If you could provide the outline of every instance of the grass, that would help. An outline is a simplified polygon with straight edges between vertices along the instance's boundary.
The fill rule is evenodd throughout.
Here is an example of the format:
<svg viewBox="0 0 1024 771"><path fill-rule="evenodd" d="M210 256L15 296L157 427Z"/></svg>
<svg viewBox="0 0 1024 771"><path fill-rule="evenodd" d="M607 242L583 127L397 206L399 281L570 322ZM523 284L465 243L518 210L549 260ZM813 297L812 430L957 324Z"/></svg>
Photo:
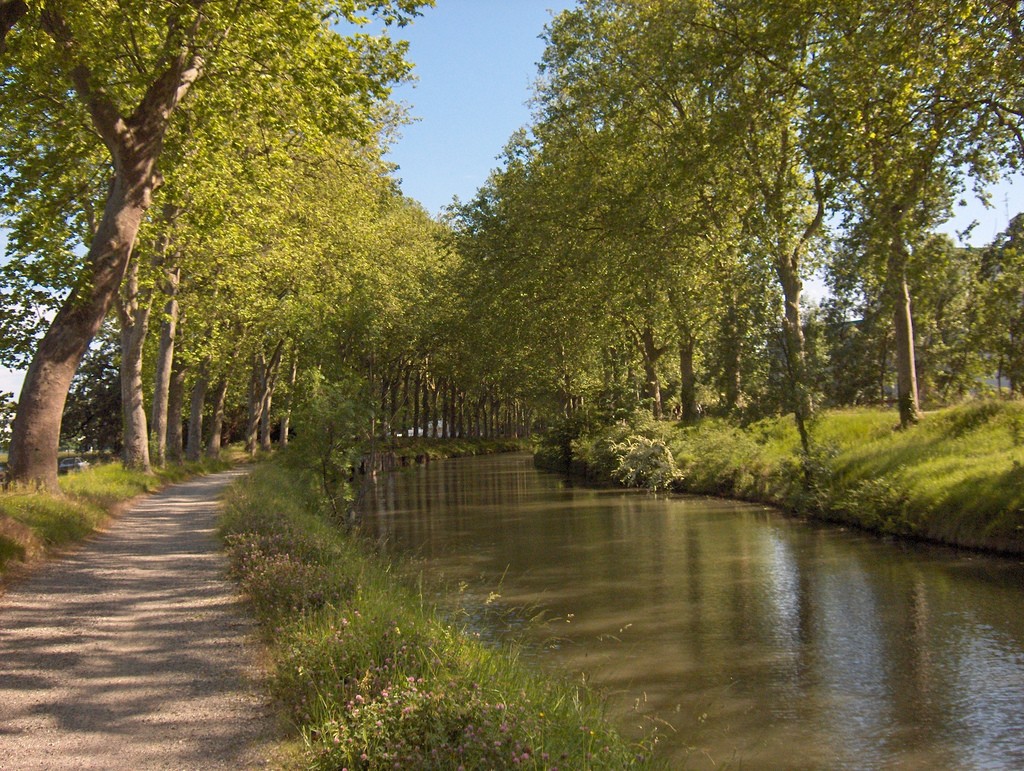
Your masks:
<svg viewBox="0 0 1024 771"><path fill-rule="evenodd" d="M317 513L317 503L293 472L272 461L257 468L243 484L232 489L222 527L234 575L250 598L271 651L273 690L301 738L303 767L315 769L567 769L624 769L648 766L646 748L624 741L603 719L595 696L519 663L514 647L488 647L445 620L424 599L412 574Z"/></svg>
<svg viewBox="0 0 1024 771"><path fill-rule="evenodd" d="M768 419L743 427L718 419L708 419L691 428L643 420L604 429L575 441L573 449L577 467L607 481L624 476L608 472L624 459L608 456L609 443L633 432L663 443L674 455L679 472L671 487L677 491L729 496L774 504L807 515L846 522L880 532L1011 553L1024 553L1024 402L981 400L925 414L917 425L897 431L895 413L877 408L823 412L815 418L811 428L813 444L811 456L803 458L791 416Z"/></svg>
<svg viewBox="0 0 1024 771"><path fill-rule="evenodd" d="M15 563L37 559L51 550L68 546L86 538L102 525L118 505L141 494L152 492L169 483L180 481L196 474L207 473L229 467L227 460L206 460L195 463L175 464L157 470L152 474L126 470L118 463L97 464L83 470L60 477L61 495L42 492L17 490L0 493L0 576Z"/></svg>

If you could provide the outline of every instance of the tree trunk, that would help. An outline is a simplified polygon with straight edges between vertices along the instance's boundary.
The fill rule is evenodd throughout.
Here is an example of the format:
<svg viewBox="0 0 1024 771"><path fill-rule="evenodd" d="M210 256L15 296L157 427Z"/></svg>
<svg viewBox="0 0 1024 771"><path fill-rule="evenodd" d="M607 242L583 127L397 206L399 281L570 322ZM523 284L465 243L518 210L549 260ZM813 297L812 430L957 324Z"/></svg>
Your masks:
<svg viewBox="0 0 1024 771"><path fill-rule="evenodd" d="M697 418L696 391L696 379L694 365L695 337L686 329L680 329L679 353L681 386L680 385L681 418L684 423L690 425L696 422Z"/></svg>
<svg viewBox="0 0 1024 771"><path fill-rule="evenodd" d="M210 433L206 451L207 457L218 458L221 450L221 445L228 379L226 373L220 377L216 388L213 404Z"/></svg>
<svg viewBox="0 0 1024 771"><path fill-rule="evenodd" d="M263 445L260 429L265 417L269 422L269 411L276 372L283 350L284 340L279 340L269 361L266 360L262 353L254 354L249 395L249 407L246 434L246 451L251 455L255 453L258 442ZM267 445L269 445L269 430L266 434Z"/></svg>
<svg viewBox="0 0 1024 771"><path fill-rule="evenodd" d="M202 454L203 418L206 396L209 384L209 376L210 358L206 357L200 364L192 390L190 401L188 438L186 445L186 460L191 461L199 461Z"/></svg>
<svg viewBox="0 0 1024 771"><path fill-rule="evenodd" d="M412 418L413 436L415 437L420 435L420 402L422 386L422 372L417 368L415 379L415 383L413 391L413 414Z"/></svg>
<svg viewBox="0 0 1024 771"><path fill-rule="evenodd" d="M277 370L275 368L268 373L268 382L264 389L263 402L260 429L260 446L263 451L268 452L272 449L271 435L272 429L271 413L273 393L276 383L276 378Z"/></svg>
<svg viewBox="0 0 1024 771"><path fill-rule="evenodd" d="M652 413L655 419L661 419L663 415L663 410L659 378L656 367L657 363L666 350L666 346L656 347L653 330L649 325L644 327L640 336L641 350L645 375L644 397L650 400Z"/></svg>
<svg viewBox="0 0 1024 771"><path fill-rule="evenodd" d="M128 272L124 297L117 300L117 307L120 324L121 351L120 378L122 409L123 452L122 456L124 468L151 472L142 373L144 344L147 331L152 297L151 293L140 293L138 286L138 262L133 260Z"/></svg>
<svg viewBox="0 0 1024 771"><path fill-rule="evenodd" d="M9 479L14 483L36 485L57 492L57 458L62 414L70 384L83 356L114 301L129 262L136 235L160 178L155 169L173 110L202 72L202 60L184 51L157 75L129 117L122 114L104 90L95 88L96 80L85 63L73 61L68 66L70 85L89 112L92 124L110 151L114 173L102 216L86 257L84 279L70 292L37 348L27 372L19 401L9 448ZM56 45L74 56L75 43L69 27L53 4L46 5L42 18L42 29Z"/></svg>
<svg viewBox="0 0 1024 771"><path fill-rule="evenodd" d="M176 362L173 367L169 390L168 407L167 450L168 457L172 462L181 463L183 456L183 415L185 384L187 369Z"/></svg>
<svg viewBox="0 0 1024 771"><path fill-rule="evenodd" d="M812 408L810 395L806 382L805 347L800 308L800 299L802 291L802 282L797 271L796 260L791 261L787 259L777 262L778 273L784 296L784 326L785 354L788 380L791 394L791 405L803 452L806 456L810 450L810 442L807 423L811 416Z"/></svg>
<svg viewBox="0 0 1024 771"><path fill-rule="evenodd" d="M282 448L288 446L288 436L290 428L290 417L295 401L295 388L297 380L298 356L294 352L291 358L291 363L285 407L282 414L279 427L279 443Z"/></svg>
<svg viewBox="0 0 1024 771"><path fill-rule="evenodd" d="M258 439L258 429L260 420L262 416L263 399L260 384L264 376L265 363L261 354L254 354L250 374L250 380L248 392L248 415L245 436L245 449L248 454L253 455L256 450Z"/></svg>
<svg viewBox="0 0 1024 771"><path fill-rule="evenodd" d="M895 297L894 318L895 354L897 374L897 393L900 422L901 427L907 427L920 419L911 302L905 270L891 278Z"/></svg>
<svg viewBox="0 0 1024 771"><path fill-rule="evenodd" d="M152 429L154 437L156 463L161 466L166 462L166 440L168 412L168 398L179 309L177 299L177 293L180 281L180 271L177 267L164 270L164 291L168 298L164 306L164 313L161 325L161 333L155 369L154 388L152 411Z"/></svg>

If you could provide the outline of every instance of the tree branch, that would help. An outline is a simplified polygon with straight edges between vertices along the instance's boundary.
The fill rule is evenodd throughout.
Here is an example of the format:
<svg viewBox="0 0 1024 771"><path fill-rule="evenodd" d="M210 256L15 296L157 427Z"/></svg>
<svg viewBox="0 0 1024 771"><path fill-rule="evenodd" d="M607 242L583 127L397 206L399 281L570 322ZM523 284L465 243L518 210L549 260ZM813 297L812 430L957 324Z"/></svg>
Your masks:
<svg viewBox="0 0 1024 771"><path fill-rule="evenodd" d="M22 0L2 0L0 3L0 55L6 52L7 47L6 42L7 35L14 27L28 12L28 5Z"/></svg>

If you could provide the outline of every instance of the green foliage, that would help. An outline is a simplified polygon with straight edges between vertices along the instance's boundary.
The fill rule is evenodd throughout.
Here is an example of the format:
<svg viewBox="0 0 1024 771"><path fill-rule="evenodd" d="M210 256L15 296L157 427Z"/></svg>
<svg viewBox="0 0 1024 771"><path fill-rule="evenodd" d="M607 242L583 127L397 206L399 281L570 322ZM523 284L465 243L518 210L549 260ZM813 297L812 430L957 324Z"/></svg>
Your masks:
<svg viewBox="0 0 1024 771"><path fill-rule="evenodd" d="M366 403L364 387L356 381L328 382L312 372L302 404L296 408L293 417L296 435L287 458L296 470L303 470L313 475L322 496L337 522L344 522L347 505L352 499L352 492L349 482L362 454L368 449L372 422L372 408Z"/></svg>
<svg viewBox="0 0 1024 771"><path fill-rule="evenodd" d="M83 452L99 452L120 453L122 441L121 389L119 366L121 353L117 333L111 325L107 325L101 331L85 356L72 382L65 405L61 426L61 446L74 447Z"/></svg>
<svg viewBox="0 0 1024 771"><path fill-rule="evenodd" d="M548 468L569 470L575 457L573 444L597 426L596 417L588 411L580 410L556 417L542 435L536 453L541 464Z"/></svg>
<svg viewBox="0 0 1024 771"><path fill-rule="evenodd" d="M6 448L11 436L11 429L16 410L16 404L13 393L0 391L0 447Z"/></svg>
<svg viewBox="0 0 1024 771"><path fill-rule="evenodd" d="M706 419L693 427L663 429L662 439L672 450L680 472L673 486L674 490L736 497L778 505L808 515L847 522L876 531L1012 552L1024 550L1024 402L981 400L926 414L918 425L898 431L892 413L866 409L823 412L813 423L811 453L803 454L791 420L785 417L766 419L744 427L719 419ZM617 458L630 427L618 424L579 439L573 447L591 475L606 481L630 481L618 475ZM631 480L644 487L642 475ZM647 437L644 447L657 444Z"/></svg>
<svg viewBox="0 0 1024 771"><path fill-rule="evenodd" d="M652 491L663 490L671 487L682 477L672 454L666 445L659 441L642 436L631 436L622 442L613 444L609 447L612 453L619 456L615 477L621 484L631 487L644 487Z"/></svg>
<svg viewBox="0 0 1024 771"><path fill-rule="evenodd" d="M284 709L304 740L306 767L322 769L363 769L512 768L586 767L615 769L643 767L645 750L623 741L603 719L592 695L520 665L513 649L487 648L444 621L423 600L400 566L390 563L313 512L315 508L292 472L273 463L261 465L244 483L233 489L222 525L234 571L254 603L273 658L273 687Z"/></svg>

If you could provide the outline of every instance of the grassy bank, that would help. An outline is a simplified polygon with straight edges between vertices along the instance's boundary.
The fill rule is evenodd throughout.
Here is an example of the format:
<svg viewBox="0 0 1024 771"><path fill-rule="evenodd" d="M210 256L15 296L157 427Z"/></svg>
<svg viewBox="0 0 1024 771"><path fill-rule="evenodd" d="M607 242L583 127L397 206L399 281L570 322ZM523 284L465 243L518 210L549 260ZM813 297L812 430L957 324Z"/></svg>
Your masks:
<svg viewBox="0 0 1024 771"><path fill-rule="evenodd" d="M271 651L273 691L301 736L301 765L316 769L557 769L622 769L644 766L643 749L624 741L604 722L593 696L521 665L513 648L488 648L445 621L429 606L408 574L317 512L318 505L294 471L272 462L259 466L245 482L232 490L222 528L235 576L251 599Z"/></svg>
<svg viewBox="0 0 1024 771"><path fill-rule="evenodd" d="M773 504L803 514L852 524L879 532L1009 553L1024 553L1024 404L1004 401L979 401L926 414L917 426L895 431L896 416L890 411L862 409L821 413L812 425L813 447L810 457L802 457L791 417L768 419L743 427L710 418L691 428L642 418L577 437L569 442L572 470L596 480L739 498ZM549 444L538 452L538 463L554 468L564 463L565 449Z"/></svg>
<svg viewBox="0 0 1024 771"><path fill-rule="evenodd" d="M40 559L52 550L68 546L85 538L95 531L119 505L141 494L155 491L165 485L197 475L227 468L231 464L221 461L203 461L165 467L150 475L126 470L118 463L101 464L60 477L61 495L32 491L10 491L0 493L0 578L13 566Z"/></svg>

